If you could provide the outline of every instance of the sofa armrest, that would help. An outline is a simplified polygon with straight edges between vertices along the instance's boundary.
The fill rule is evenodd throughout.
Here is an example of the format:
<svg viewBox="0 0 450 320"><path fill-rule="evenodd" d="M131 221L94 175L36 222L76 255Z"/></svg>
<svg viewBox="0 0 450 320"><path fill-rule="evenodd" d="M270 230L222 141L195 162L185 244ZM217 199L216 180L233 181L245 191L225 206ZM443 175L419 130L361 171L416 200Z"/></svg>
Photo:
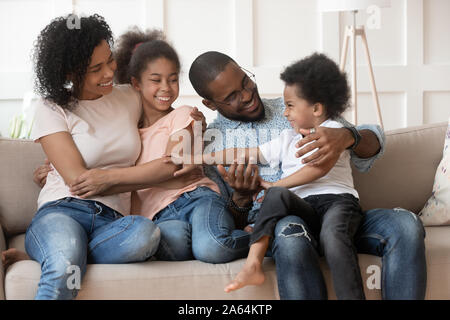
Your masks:
<svg viewBox="0 0 450 320"><path fill-rule="evenodd" d="M4 288L5 272L3 265L3 263L0 263L0 300L5 300ZM6 250L6 243L2 227L0 226L0 252L2 252Z"/></svg>

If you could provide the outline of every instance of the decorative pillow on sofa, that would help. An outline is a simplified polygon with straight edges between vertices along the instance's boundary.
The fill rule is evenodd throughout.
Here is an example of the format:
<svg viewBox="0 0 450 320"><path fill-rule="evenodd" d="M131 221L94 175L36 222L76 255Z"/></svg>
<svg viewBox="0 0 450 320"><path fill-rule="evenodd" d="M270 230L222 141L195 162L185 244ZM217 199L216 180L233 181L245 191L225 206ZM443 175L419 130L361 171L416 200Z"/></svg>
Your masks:
<svg viewBox="0 0 450 320"><path fill-rule="evenodd" d="M425 205L419 214L425 226L450 225L450 118L449 120L449 125L447 129L443 153L443 157L437 169L434 182L432 194L430 198Z"/></svg>

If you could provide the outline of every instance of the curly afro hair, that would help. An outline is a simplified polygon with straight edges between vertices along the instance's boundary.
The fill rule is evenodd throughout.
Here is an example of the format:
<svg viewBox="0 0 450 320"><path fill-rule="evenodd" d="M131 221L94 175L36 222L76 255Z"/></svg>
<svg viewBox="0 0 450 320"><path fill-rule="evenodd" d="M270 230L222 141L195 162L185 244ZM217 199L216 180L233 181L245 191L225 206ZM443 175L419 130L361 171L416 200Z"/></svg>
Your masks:
<svg viewBox="0 0 450 320"><path fill-rule="evenodd" d="M323 104L326 110L327 118L334 119L342 114L349 105L350 91L347 81L346 74L340 71L336 63L324 54L315 53L307 57L290 65L281 73L280 78L284 81L286 85L297 85L297 96L304 99L312 104L317 103Z"/></svg>
<svg viewBox="0 0 450 320"><path fill-rule="evenodd" d="M113 44L113 35L108 25L102 16L95 14L91 16L79 18L79 28L73 27L70 24L74 17L73 15L56 18L41 31L34 46L33 58L35 75L35 91L44 98L64 108L71 108L76 104L77 99L80 95L87 69L91 61L91 57L95 47L98 46L104 39L112 48Z"/></svg>
<svg viewBox="0 0 450 320"><path fill-rule="evenodd" d="M148 63L156 59L163 57L173 62L179 73L180 69L180 63L179 58L174 48L167 42L164 34L161 30L155 29L148 29L144 32L140 30L136 25L118 38L117 42L117 47L115 51L115 56L118 71L116 72L115 79L116 83L121 84L126 84L131 83L131 76L139 80Z"/></svg>

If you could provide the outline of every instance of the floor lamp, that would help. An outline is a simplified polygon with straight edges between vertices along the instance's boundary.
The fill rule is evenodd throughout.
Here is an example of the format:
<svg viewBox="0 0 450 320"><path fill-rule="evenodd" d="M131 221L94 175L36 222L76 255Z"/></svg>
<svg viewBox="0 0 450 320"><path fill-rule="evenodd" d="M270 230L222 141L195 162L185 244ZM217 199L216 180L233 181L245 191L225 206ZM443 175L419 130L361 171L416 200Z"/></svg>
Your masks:
<svg viewBox="0 0 450 320"><path fill-rule="evenodd" d="M350 11L353 15L353 25L347 25L345 29L340 60L340 70L345 70L349 41L350 43L351 66L352 72L351 86L352 92L353 118L353 123L357 125L357 88L356 57L356 39L359 35L361 38L365 54L369 69L369 78L371 86L372 95L379 124L384 129L378 96L369 51L366 34L365 31L364 26L356 26L356 15L359 10L365 10L370 6L376 5L378 8L390 6L390 0L319 0L319 11L325 12L340 11Z"/></svg>

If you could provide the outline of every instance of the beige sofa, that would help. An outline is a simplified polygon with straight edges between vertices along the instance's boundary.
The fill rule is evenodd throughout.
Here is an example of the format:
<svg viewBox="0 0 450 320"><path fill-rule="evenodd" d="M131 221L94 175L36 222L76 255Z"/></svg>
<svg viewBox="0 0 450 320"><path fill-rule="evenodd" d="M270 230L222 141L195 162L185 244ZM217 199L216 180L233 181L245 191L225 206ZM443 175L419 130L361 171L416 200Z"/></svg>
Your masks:
<svg viewBox="0 0 450 320"><path fill-rule="evenodd" d="M150 261L140 263L121 265L89 265L77 299L279 299L273 259L266 258L264 265L266 273L266 282L260 287L251 286L228 294L224 293L223 288L243 266L244 259L225 264L214 265L196 261L174 262ZM387 208L402 207L417 213L423 206L431 192L436 168L441 158L447 123L435 124L386 132L387 142L385 155L375 165L369 173L363 174L354 171L355 185L361 197L361 203L364 209L383 207ZM29 141L0 138L0 250L13 247L24 250L24 233L36 210L36 201L39 189L32 181L33 169L43 162L44 156L39 144L35 144ZM450 226L426 228L426 249L428 276L426 299L450 299ZM34 299L40 275L40 267L37 262L28 260L15 263L7 270L0 269L0 299ZM360 254L359 258L364 284L372 273L367 273L368 266L373 265L381 266L381 258ZM327 265L322 260L322 268L326 278L330 299L335 298ZM380 289L370 289L366 286L367 299L381 299Z"/></svg>

